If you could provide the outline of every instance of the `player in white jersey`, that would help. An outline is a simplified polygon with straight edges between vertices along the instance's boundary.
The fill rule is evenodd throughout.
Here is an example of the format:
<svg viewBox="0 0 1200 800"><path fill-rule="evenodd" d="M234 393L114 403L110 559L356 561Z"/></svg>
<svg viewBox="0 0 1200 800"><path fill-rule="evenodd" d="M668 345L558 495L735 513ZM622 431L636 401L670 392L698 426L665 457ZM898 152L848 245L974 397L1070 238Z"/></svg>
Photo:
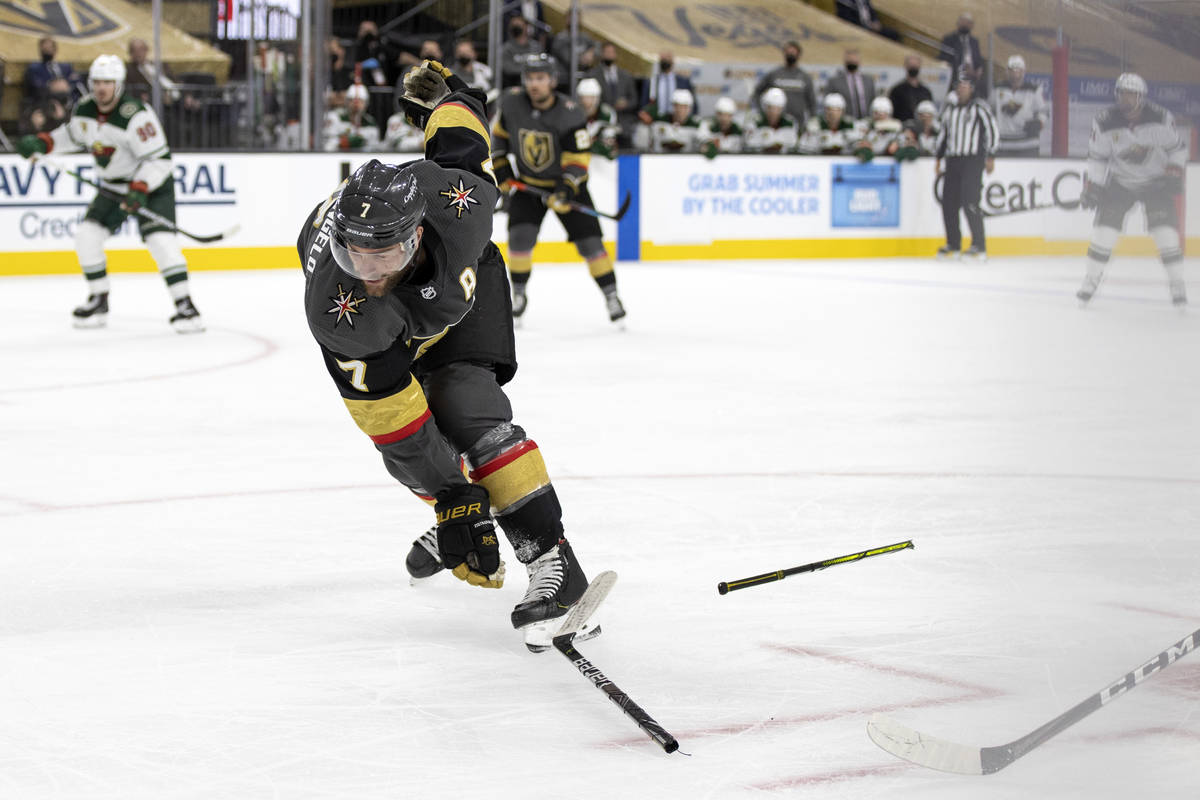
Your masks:
<svg viewBox="0 0 1200 800"><path fill-rule="evenodd" d="M1087 173L1080 203L1083 209L1097 209L1087 259L1087 274L1076 296L1085 305L1096 291L1129 211L1137 202L1144 206L1148 229L1158 248L1161 261L1167 273L1171 300L1177 306L1186 306L1186 292L1182 274L1183 253L1181 246L1176 199L1183 191L1183 178L1188 148L1176 128L1170 112L1146 99L1146 82L1137 74L1127 73L1119 77L1115 86L1116 104L1101 112L1094 120L1089 148Z"/></svg>
<svg viewBox="0 0 1200 800"><path fill-rule="evenodd" d="M699 149L699 133L700 119L693 114L693 101L691 91L684 89L676 89L671 96L671 108L670 113L656 117L651 126L652 147L654 152L663 153L696 153Z"/></svg>
<svg viewBox="0 0 1200 800"><path fill-rule="evenodd" d="M132 214L138 218L139 232L166 283L177 310L169 322L180 333L204 331L202 320L190 297L187 266L173 228L136 214L142 208L175 223L175 201L172 160L161 122L153 110L134 97L124 93L125 65L117 55L99 55L91 64L88 79L90 94L79 101L67 122L50 132L21 138L17 152L27 158L49 153L88 151L94 156L101 187L76 230L75 247L90 292L87 301L72 312L76 327L101 327L107 322L109 285L104 244Z"/></svg>
<svg viewBox="0 0 1200 800"><path fill-rule="evenodd" d="M800 130L799 122L785 111L787 100L785 93L776 86L763 93L760 102L763 111L750 117L747 122L746 149L751 152L774 153L794 153L799 142Z"/></svg>
<svg viewBox="0 0 1200 800"><path fill-rule="evenodd" d="M854 153L861 162L871 161L875 155L888 155L895 156L902 144L902 124L893 115L893 104L887 96L879 96L873 99L870 107L871 117L862 128L862 137L854 146Z"/></svg>
<svg viewBox="0 0 1200 800"><path fill-rule="evenodd" d="M824 96L821 116L809 119L807 129L800 141L798 149L800 153L833 155L844 153L851 142L859 136L858 126L844 115L846 104L844 99L840 94L832 93Z"/></svg>
<svg viewBox="0 0 1200 800"><path fill-rule="evenodd" d="M1037 157L1039 153L1039 138L1047 119L1047 105L1040 85L1026 80L1025 63L1021 55L1013 55L1008 60L1007 80L997 85L994 92L994 100L1000 139L997 155L1020 157Z"/></svg>
<svg viewBox="0 0 1200 800"><path fill-rule="evenodd" d="M585 114L587 132L592 141L591 152L611 160L615 158L617 153L617 143L620 131L617 112L612 106L601 101L602 89L598 80L591 78L583 78L576 87L576 97Z"/></svg>
<svg viewBox="0 0 1200 800"><path fill-rule="evenodd" d="M378 126L374 117L366 111L369 100L369 93L364 85L356 83L347 88L343 109L327 111L324 121L324 150L329 151L374 151L379 149L380 141Z"/></svg>
<svg viewBox="0 0 1200 800"><path fill-rule="evenodd" d="M388 118L381 149L392 151L405 152L424 152L424 131L412 125L407 119L403 111L399 111Z"/></svg>
<svg viewBox="0 0 1200 800"><path fill-rule="evenodd" d="M737 109L733 98L723 96L715 102L714 117L701 120L699 131L700 150L708 158L714 158L720 153L739 153L743 151L745 142L743 129L733 120Z"/></svg>

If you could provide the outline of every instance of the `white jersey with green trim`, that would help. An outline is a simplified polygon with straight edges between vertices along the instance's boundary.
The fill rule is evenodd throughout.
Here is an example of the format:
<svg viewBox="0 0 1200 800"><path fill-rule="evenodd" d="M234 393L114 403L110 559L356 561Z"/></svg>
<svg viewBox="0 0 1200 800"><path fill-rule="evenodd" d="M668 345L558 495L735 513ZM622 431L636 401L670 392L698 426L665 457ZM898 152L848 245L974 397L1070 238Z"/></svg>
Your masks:
<svg viewBox="0 0 1200 800"><path fill-rule="evenodd" d="M101 184L112 190L124 192L132 181L143 181L152 192L172 177L173 169L170 152L161 122L153 110L134 97L123 95L110 111L102 112L93 97L89 95L79 101L67 122L50 132L53 145L51 153L88 151L95 160Z"/></svg>

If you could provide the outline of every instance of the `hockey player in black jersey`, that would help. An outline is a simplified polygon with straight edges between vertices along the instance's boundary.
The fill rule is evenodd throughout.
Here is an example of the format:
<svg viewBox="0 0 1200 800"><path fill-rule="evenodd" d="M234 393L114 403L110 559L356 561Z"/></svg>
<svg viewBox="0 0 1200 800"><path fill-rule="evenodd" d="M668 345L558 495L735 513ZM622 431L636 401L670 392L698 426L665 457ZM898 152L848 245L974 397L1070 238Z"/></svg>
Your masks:
<svg viewBox="0 0 1200 800"><path fill-rule="evenodd" d="M530 58L523 69L522 86L507 90L501 99L499 114L493 128L493 154L496 176L502 190L508 190L507 182L515 177L509 155L514 156L521 182L553 192L544 200L531 192L513 192L508 211L508 263L513 286L513 315L520 318L527 305L526 288L532 272L532 253L547 207L556 213L569 238L588 265L589 272L603 292L610 319L615 322L627 314L618 295L613 262L604 245L598 219L570 207L572 201L589 206L593 205L587 184L591 142L583 109L567 96L555 91L555 66L552 58L541 54Z"/></svg>
<svg viewBox="0 0 1200 800"><path fill-rule="evenodd" d="M1171 300L1177 306L1186 306L1187 298L1182 273L1183 253L1180 238L1176 198L1183 192L1183 179L1188 147L1176 128L1170 112L1146 99L1147 86L1141 76L1126 72L1117 79L1115 86L1116 103L1099 114L1093 122L1085 184L1080 203L1083 209L1097 209L1087 257L1087 274L1077 294L1080 304L1087 304L1096 291L1129 212L1135 204L1141 203L1145 211L1148 231L1156 244L1167 275Z"/></svg>
<svg viewBox="0 0 1200 800"><path fill-rule="evenodd" d="M529 575L529 588L510 616L532 650L545 649L567 610L582 594L588 582L564 535L559 502L537 445L513 422L511 405L501 386L514 376L516 364L509 288L503 259L490 237L498 190L492 170L483 96L436 61L425 61L405 77L402 103L411 122L425 131L425 158L397 166L368 161L309 215L297 244L305 275L306 317L327 369L354 421L376 446L390 475L435 507L437 525L414 543L406 564L414 578L429 577L445 568L470 585L499 588L506 578L494 522L499 524Z"/></svg>

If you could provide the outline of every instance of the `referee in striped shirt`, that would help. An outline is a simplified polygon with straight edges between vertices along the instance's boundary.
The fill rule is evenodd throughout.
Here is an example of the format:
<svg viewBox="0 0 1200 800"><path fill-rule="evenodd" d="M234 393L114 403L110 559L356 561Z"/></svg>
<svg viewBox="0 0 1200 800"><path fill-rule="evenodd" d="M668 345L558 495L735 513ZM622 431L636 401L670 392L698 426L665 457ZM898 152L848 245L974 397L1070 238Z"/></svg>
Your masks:
<svg viewBox="0 0 1200 800"><path fill-rule="evenodd" d="M986 239L980 202L984 170L990 175L994 168L994 156L999 144L999 131L994 113L986 102L974 96L974 82L968 73L962 73L955 88L958 102L943 111L941 128L935 141L936 173L942 175L942 158L946 160L942 196L942 205L947 244L938 250L938 258L959 258L961 249L960 209L966 216L973 242L965 255L986 261Z"/></svg>

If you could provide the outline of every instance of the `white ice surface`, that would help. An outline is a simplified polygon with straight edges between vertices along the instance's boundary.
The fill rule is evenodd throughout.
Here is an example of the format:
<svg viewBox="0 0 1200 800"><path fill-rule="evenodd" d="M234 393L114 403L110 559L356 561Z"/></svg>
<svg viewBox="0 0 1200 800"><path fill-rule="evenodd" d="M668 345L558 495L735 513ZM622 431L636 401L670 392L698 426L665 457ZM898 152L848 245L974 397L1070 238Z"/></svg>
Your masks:
<svg viewBox="0 0 1200 800"><path fill-rule="evenodd" d="M542 448L562 501L567 529L586 569L621 574L604 610L604 635L579 648L680 740L685 755L665 756L557 653L528 654L507 619L526 582L510 557L510 582L499 592L470 588L446 575L412 588L402 566L410 541L430 524L431 513L391 480L338 399L302 319L300 273L195 273L192 291L210 330L187 338L168 330L169 302L158 276L114 274L109 329L76 332L67 320L84 287L74 276L0 282L0 798L767 798L1200 798L1200 655L1191 655L995 776L960 778L898 762L867 739L865 721L877 710L933 735L970 744L998 745L1030 731L1200 626L1200 313L1171 309L1161 269L1153 260L1122 260L1086 312L1072 298L1083 267L1073 259L953 265L913 261L619 265L629 330L613 332L583 265L537 268L518 345L521 369L510 389L518 420ZM917 548L719 597L716 583L911 538Z"/></svg>

